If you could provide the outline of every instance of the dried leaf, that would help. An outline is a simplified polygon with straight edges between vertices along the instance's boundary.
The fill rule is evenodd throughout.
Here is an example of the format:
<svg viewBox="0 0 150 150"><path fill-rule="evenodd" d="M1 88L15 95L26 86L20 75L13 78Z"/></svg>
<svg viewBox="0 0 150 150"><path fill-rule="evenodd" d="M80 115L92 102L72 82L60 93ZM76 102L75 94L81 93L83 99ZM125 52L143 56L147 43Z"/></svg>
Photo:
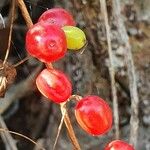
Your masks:
<svg viewBox="0 0 150 150"><path fill-rule="evenodd" d="M5 93L8 88L9 85L13 83L17 73L16 74L16 70L11 64L7 63L4 65L3 64L2 60L0 60L0 97L4 97Z"/></svg>

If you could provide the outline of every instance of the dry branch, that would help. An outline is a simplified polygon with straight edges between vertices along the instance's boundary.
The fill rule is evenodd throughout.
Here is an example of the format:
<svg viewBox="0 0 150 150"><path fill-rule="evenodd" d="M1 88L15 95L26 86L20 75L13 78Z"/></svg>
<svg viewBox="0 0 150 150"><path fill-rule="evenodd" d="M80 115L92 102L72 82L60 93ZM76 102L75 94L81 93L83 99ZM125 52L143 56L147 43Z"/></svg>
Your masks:
<svg viewBox="0 0 150 150"><path fill-rule="evenodd" d="M64 114L64 120L66 127L67 128L70 139L72 142L75 150L81 150L80 146L75 135L73 128L71 124L69 116L67 111L66 104L61 104L61 111L63 116ZM64 113L65 110L65 115Z"/></svg>
<svg viewBox="0 0 150 150"><path fill-rule="evenodd" d="M106 30L107 41L108 47L108 51L110 63L109 68L109 73L111 81L112 99L113 97L113 110L114 116L115 132L115 136L117 140L119 137L119 120L118 105L117 94L116 94L117 92L115 82L115 72L113 62L112 48L111 44L110 31L110 27L108 21L108 16L107 12L106 1L104 0L100 0L101 8L101 12L103 13L104 19Z"/></svg>
<svg viewBox="0 0 150 150"><path fill-rule="evenodd" d="M63 112L62 110L62 117L58 128L57 133L53 147L53 150L55 150L57 142L58 142L59 134L60 136L60 131L61 131L64 120L65 114L66 114L66 110L65 108Z"/></svg>
<svg viewBox="0 0 150 150"><path fill-rule="evenodd" d="M13 0L12 1L12 5L11 12L11 16L10 27L8 41L8 45L6 51L6 53L3 64L5 64L7 60L10 50L11 42L12 35L13 25L15 13L15 5L16 3L15 2L17 1Z"/></svg>
<svg viewBox="0 0 150 150"><path fill-rule="evenodd" d="M131 46L129 42L129 40L124 23L124 22L121 15L120 0L113 0L113 9L114 15L117 25L118 30L120 37L121 43L124 47L125 57L126 62L128 71L129 83L130 90L131 102L131 111L130 128L130 143L134 145L135 149L136 149L137 144L138 132L139 125L138 110L139 101L137 89L137 83L135 69L132 54L131 50Z"/></svg>
<svg viewBox="0 0 150 150"><path fill-rule="evenodd" d="M12 135L16 135L25 139L29 141L33 144L39 149L37 150L45 150L45 148L44 148L36 142L30 138L24 135L17 132L12 131L5 128L0 128L0 132L14 134ZM10 150L10 149L9 148L9 150Z"/></svg>
<svg viewBox="0 0 150 150"><path fill-rule="evenodd" d="M33 24L33 23L30 16L25 4L23 0L16 0L18 1L18 5L20 8L23 16L26 22L28 28L30 28Z"/></svg>
<svg viewBox="0 0 150 150"><path fill-rule="evenodd" d="M1 132L0 134L2 139L5 144L7 150L18 150L17 145L16 147L16 142L12 137L10 133L6 132ZM7 127L2 117L1 116L0 114L0 128L8 129L7 128Z"/></svg>

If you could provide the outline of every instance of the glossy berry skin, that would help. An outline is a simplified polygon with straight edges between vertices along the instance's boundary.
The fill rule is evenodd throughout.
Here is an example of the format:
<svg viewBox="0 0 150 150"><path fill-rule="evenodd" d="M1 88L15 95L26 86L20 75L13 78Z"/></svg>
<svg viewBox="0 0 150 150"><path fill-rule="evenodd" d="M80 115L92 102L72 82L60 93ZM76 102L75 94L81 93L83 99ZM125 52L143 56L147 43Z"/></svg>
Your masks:
<svg viewBox="0 0 150 150"><path fill-rule="evenodd" d="M133 148L134 147L125 142L120 140L117 140L110 142L105 148L104 150L136 150Z"/></svg>
<svg viewBox="0 0 150 150"><path fill-rule="evenodd" d="M109 130L111 129L112 125L112 113L111 109L107 103L104 100L97 96L86 96L86 97L80 100L77 104L75 108L75 114L77 121L83 130L84 130L88 133L94 135L92 136L100 135L105 133Z"/></svg>
<svg viewBox="0 0 150 150"><path fill-rule="evenodd" d="M82 48L86 43L86 37L83 31L80 29L76 27L72 26L65 26L62 28L64 31L66 36L67 42L67 48L71 50L78 50Z"/></svg>
<svg viewBox="0 0 150 150"><path fill-rule="evenodd" d="M37 58L41 61L47 63L55 61L61 58L66 54L67 48L67 43L65 34L62 29L54 25L49 25L45 23L38 23L34 25L33 25L28 31L26 35L26 48L29 54L32 56Z"/></svg>
<svg viewBox="0 0 150 150"><path fill-rule="evenodd" d="M54 8L50 9L46 11L40 16L39 21L40 22L42 21L50 23L48 24L53 24L58 26L61 27L70 25L71 26L75 26L76 24L72 16L69 12L64 9L60 8Z"/></svg>
<svg viewBox="0 0 150 150"><path fill-rule="evenodd" d="M44 69L38 76L36 79L36 83L37 87L42 94L49 99L56 103L58 103L65 102L71 95L72 91L72 87L71 83L67 77L64 73L58 70L54 69Z"/></svg>

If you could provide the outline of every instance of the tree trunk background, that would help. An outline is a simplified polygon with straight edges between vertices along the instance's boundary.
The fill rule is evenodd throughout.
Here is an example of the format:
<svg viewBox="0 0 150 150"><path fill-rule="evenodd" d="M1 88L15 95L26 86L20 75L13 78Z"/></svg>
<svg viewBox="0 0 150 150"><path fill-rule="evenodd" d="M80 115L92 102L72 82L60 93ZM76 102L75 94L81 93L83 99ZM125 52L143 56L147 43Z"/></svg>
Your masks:
<svg viewBox="0 0 150 150"><path fill-rule="evenodd" d="M100 7L100 0L65 0L61 1L53 0L25 0L27 6L33 21L36 23L38 18L47 8L58 7L62 7L70 11L73 15L77 23L77 26L84 30L87 36L88 45L82 54L79 52L68 52L65 58L54 64L55 67L65 71L71 79L73 86L73 94L77 94L82 96L87 95L98 95L107 101L112 106L111 90L108 67L108 63L109 61L107 49L108 49L104 22ZM138 150L150 150L150 129L149 131L150 123L150 52L150 0L139 0L131 1L121 0L121 4L122 12L132 48L133 57L135 64L138 89L140 101L139 110L140 126L138 140ZM36 140L44 147L48 150L51 150L57 133L57 129L61 118L61 114L58 106L46 100L37 90L33 84L32 86L32 90L30 90L20 98L15 100L2 114L3 117L9 129L27 135ZM112 0L107 0L107 6L109 17L109 23L111 27L111 37L114 63L116 74L115 78L116 80L117 93L119 105L120 127L120 139L127 141L129 141L129 137L130 103L130 94L128 85L127 70L124 58L124 50L120 43L120 40L116 26L116 23L112 14ZM102 150L107 143L114 139L114 128L106 135L98 137L93 137L88 135L80 129L76 122L74 115L74 109L75 103L71 102L69 105L69 113L78 139L81 146L82 150ZM18 10L16 14L16 20L14 24L12 46L9 61L13 64L26 56L24 44L25 34L27 30L22 16ZM0 1L0 7L1 13L6 21L6 29L0 29L0 54L2 60L4 57L7 44L9 23L7 23L9 18L10 2L4 1ZM18 84L30 75L34 69L38 64L36 60L32 59L17 68L17 77L13 86L8 90L7 95L11 95ZM57 150L73 150L64 125L57 144ZM18 150L38 150L33 145L21 138L14 136L18 141ZM4 107L6 105L5 97L0 102L0 107ZM0 144L0 150L5 150L5 146L1 139Z"/></svg>

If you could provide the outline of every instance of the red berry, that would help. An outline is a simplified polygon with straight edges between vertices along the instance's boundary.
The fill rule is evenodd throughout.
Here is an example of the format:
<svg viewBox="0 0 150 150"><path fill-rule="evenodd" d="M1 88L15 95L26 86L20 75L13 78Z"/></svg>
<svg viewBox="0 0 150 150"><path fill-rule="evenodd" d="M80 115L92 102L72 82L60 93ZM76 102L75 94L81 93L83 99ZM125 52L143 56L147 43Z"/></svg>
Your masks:
<svg viewBox="0 0 150 150"><path fill-rule="evenodd" d="M105 149L103 150L134 150L133 146L132 146L125 142L120 140L116 140L111 142L105 147Z"/></svg>
<svg viewBox="0 0 150 150"><path fill-rule="evenodd" d="M64 9L60 8L52 8L54 9L50 9L44 12L39 19L39 22L44 21L45 23L45 21L49 23L50 24L52 24L57 25L61 27L66 26L75 26L76 23L75 22L72 16L69 12Z"/></svg>
<svg viewBox="0 0 150 150"><path fill-rule="evenodd" d="M86 97L80 100L77 104L75 108L75 114L77 121L82 128L88 133L94 135L100 135L105 133L111 128L112 124L112 112L109 106L104 100L97 96L86 96Z"/></svg>
<svg viewBox="0 0 150 150"><path fill-rule="evenodd" d="M38 76L36 80L36 83L37 87L42 94L49 99L57 103L60 103L65 101L71 96L72 90L72 86L69 80L64 73L58 70L52 69L44 69Z"/></svg>
<svg viewBox="0 0 150 150"><path fill-rule="evenodd" d="M47 62L46 63L50 62L55 61L63 57L64 57L65 54L67 50L67 43L65 33L58 27L54 25L49 25L45 23L38 23L34 25L28 30L28 31L26 35L26 48L30 55L37 58L43 62Z"/></svg>

